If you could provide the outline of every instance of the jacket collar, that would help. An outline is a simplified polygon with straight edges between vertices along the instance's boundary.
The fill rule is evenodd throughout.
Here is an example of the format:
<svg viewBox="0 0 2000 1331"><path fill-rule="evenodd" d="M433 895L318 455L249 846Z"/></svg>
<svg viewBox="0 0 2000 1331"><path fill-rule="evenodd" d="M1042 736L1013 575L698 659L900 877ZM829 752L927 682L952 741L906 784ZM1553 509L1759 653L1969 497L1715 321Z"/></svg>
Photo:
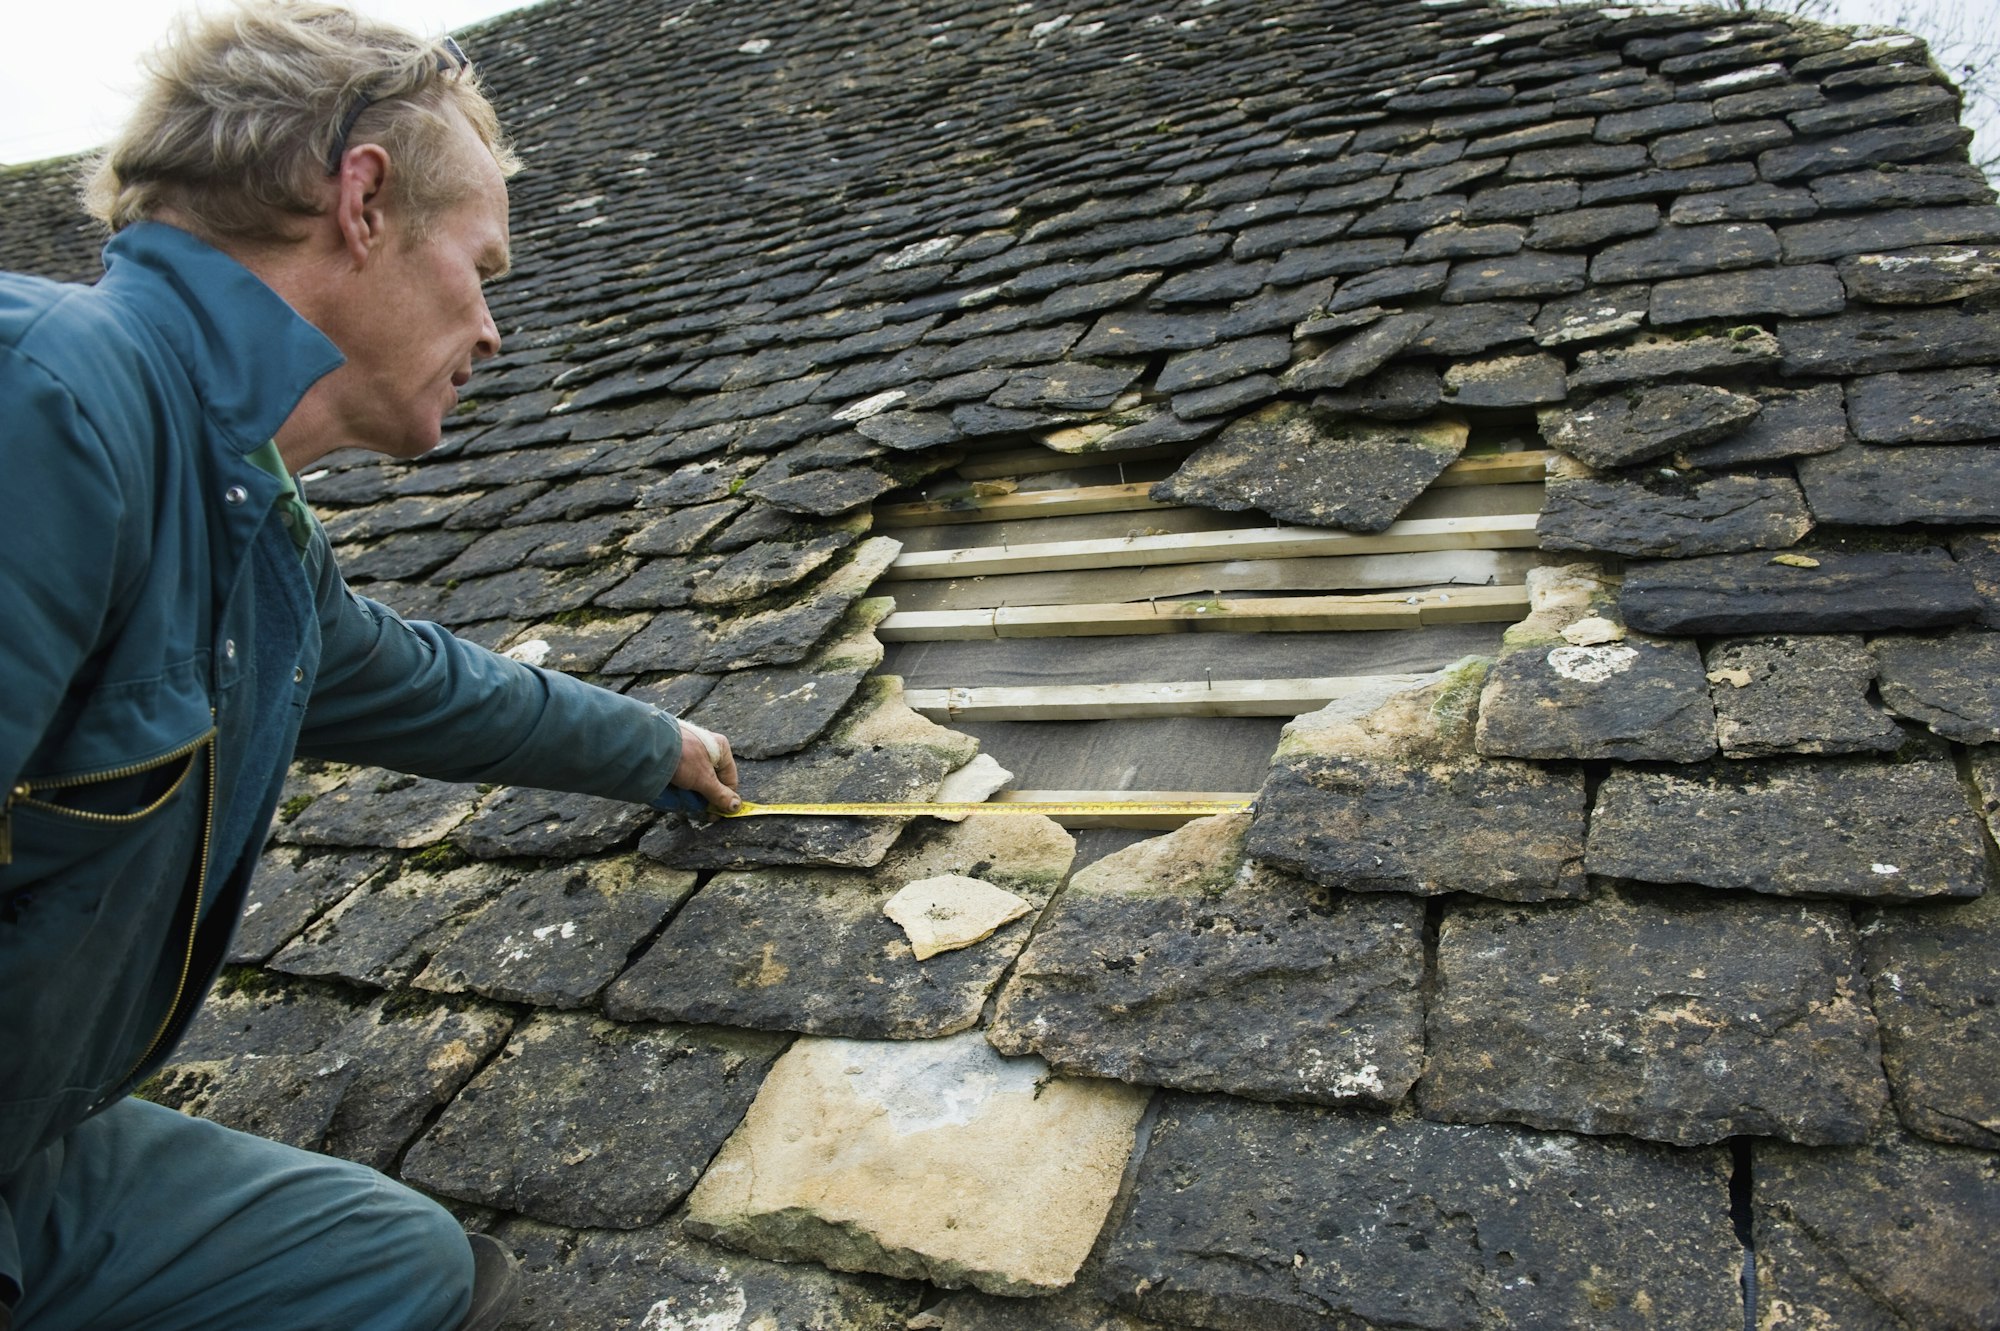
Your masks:
<svg viewBox="0 0 2000 1331"><path fill-rule="evenodd" d="M107 272L97 288L131 307L157 329L177 354L202 400L212 425L246 455L268 442L313 384L345 360L335 346L256 276L232 258L189 233L161 222L140 222L119 231L103 252Z"/></svg>

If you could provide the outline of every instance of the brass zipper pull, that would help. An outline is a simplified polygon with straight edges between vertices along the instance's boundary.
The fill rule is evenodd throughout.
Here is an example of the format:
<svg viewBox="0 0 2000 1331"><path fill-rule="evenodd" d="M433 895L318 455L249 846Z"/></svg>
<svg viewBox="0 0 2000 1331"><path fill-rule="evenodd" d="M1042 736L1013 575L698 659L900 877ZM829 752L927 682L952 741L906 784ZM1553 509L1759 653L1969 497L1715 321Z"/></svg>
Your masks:
<svg viewBox="0 0 2000 1331"><path fill-rule="evenodd" d="M0 866L11 864L13 856L12 835L12 811L16 799L27 797L33 789L27 782L16 783L9 792L4 805L0 810Z"/></svg>

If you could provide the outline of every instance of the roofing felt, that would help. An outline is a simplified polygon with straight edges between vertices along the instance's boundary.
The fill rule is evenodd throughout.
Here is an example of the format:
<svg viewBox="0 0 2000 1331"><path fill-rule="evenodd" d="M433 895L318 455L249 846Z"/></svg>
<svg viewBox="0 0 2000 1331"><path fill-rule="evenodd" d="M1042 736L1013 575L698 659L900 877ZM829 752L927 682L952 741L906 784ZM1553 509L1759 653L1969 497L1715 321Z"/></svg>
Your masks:
<svg viewBox="0 0 2000 1331"><path fill-rule="evenodd" d="M394 606L739 734L753 798L925 799L975 757L975 739L917 716L879 665L889 609L1035 605L1102 568L917 583L879 511L1029 444L1147 479L1161 500L1353 533L1384 551L1454 468L1507 449L1554 448L1528 550L1296 558L1325 591L1529 579L1528 615L1482 653L1437 673L1342 664L1359 682L1278 739L1254 815L1205 820L1088 863L1049 821L726 824L701 831L606 801L301 764L225 978L154 1097L398 1174L504 1238L530 1267L520 1327L1686 1327L1967 1328L2000 1326L2000 910L1990 892L1999 801L2000 439L2000 209L1965 155L1955 93L1916 41L1733 11L1523 10L1454 3L860 6L790 11L583 0L525 9L466 35L529 165L514 183L516 268L493 299L507 341L433 455L412 465L345 456L306 483L353 583ZM970 876L1029 907L981 941L919 961L883 908L908 885ZM46 170L1 175L0 260L69 277L89 268ZM1144 545L1141 598L1216 595L1217 564L1174 581L1192 526Z"/></svg>

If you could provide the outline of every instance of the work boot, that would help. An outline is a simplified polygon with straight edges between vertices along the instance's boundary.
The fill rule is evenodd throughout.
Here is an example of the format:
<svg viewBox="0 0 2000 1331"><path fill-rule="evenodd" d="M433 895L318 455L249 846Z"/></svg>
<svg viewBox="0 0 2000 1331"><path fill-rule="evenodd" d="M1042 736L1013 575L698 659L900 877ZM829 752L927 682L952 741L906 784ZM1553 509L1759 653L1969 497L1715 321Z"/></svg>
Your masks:
<svg viewBox="0 0 2000 1331"><path fill-rule="evenodd" d="M475 1275L471 1304L465 1317L459 1325L458 1331L496 1331L513 1308L519 1297L521 1280L518 1263L510 1252L497 1241L483 1234L468 1235L475 1262Z"/></svg>

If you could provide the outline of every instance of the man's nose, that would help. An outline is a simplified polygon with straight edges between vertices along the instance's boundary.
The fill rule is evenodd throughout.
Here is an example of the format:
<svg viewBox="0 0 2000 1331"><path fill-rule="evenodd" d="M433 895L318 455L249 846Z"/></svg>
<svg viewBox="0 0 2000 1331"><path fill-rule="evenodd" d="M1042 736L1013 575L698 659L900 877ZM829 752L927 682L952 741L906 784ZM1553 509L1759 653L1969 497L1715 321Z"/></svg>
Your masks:
<svg viewBox="0 0 2000 1331"><path fill-rule="evenodd" d="M486 302L482 296L480 304L480 329L473 353L475 359L489 358L498 354L501 344L501 337Z"/></svg>

